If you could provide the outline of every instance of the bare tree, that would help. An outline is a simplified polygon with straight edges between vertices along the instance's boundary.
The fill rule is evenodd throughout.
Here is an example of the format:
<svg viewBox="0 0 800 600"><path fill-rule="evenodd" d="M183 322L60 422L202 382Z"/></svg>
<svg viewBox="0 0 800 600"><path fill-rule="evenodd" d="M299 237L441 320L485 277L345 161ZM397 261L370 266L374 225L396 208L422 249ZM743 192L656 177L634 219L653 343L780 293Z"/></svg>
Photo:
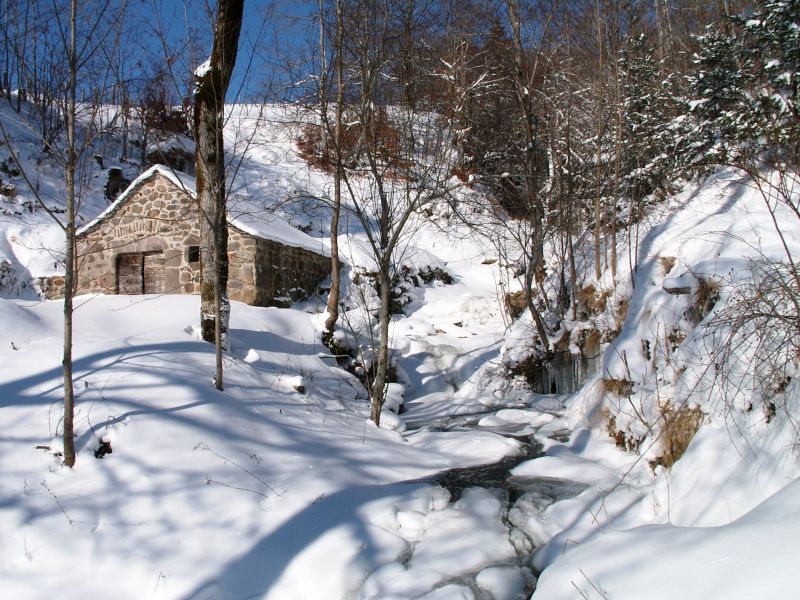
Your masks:
<svg viewBox="0 0 800 600"><path fill-rule="evenodd" d="M523 287L526 305L535 325L539 339L545 350L549 350L549 332L542 316L534 301L534 278L543 276L545 229L545 214L543 198L543 184L548 178L548 166L542 155L546 143L541 138L540 124L543 119L538 108L537 80L541 78L546 67L545 46L544 40L553 15L550 11L541 25L543 30L538 45L534 48L532 61L524 45L522 35L522 27L517 0L505 0L511 30L514 55L514 69L511 76L518 108L523 125L525 145L522 176L526 211L526 220L530 227L526 228L527 239L520 239L525 259L525 273Z"/></svg>
<svg viewBox="0 0 800 600"><path fill-rule="evenodd" d="M227 348L228 324L231 305L227 297L228 262L227 251L227 226L225 161L223 131L225 98L236 60L243 13L244 0L219 0L214 28L214 42L209 59L196 70L197 85L194 95L194 132L196 144L196 188L200 211L200 237L206 241L201 250L201 328L203 340L214 342L216 350L215 388L224 390L222 351Z"/></svg>
<svg viewBox="0 0 800 600"><path fill-rule="evenodd" d="M46 201L40 190L34 174L26 171L26 166L11 152L28 187L42 209L46 211L63 230L65 237L64 270L63 392L64 398L63 441L64 465L71 467L75 464L74 429L74 415L75 397L73 383L73 325L74 299L77 283L78 256L75 243L76 223L84 187L83 182L87 175L86 160L94 151L93 145L97 138L97 124L112 70L105 59L115 54L116 33L124 22L125 2L115 4L108 0L80 4L75 0L70 0L65 12L58 6L49 14L52 20L48 25L57 35L58 45L52 42L46 47L58 52L52 61L64 61L67 67L62 97L56 97L59 115L63 116L65 127L63 140L48 129L41 129L42 142L47 156L63 168L65 195L63 210ZM11 148L13 144L1 122L0 127L5 142ZM89 98L91 102L78 102L79 89Z"/></svg>
<svg viewBox="0 0 800 600"><path fill-rule="evenodd" d="M359 222L366 236L369 254L374 262L374 284L378 295L377 312L367 311L370 323L377 330L367 377L371 404L371 419L379 425L390 364L390 324L392 316L392 295L393 279L408 236L419 221L419 211L438 198L445 196L461 183L451 177L455 153L451 133L442 130L437 115L426 112L413 91L419 28L426 16L424 7L413 1L375 0L361 0L339 5L348 10L340 18L347 22L351 32L344 49L347 65L352 71L348 89L352 102L347 113L351 139L357 139L345 162L340 155L343 205Z"/></svg>
<svg viewBox="0 0 800 600"><path fill-rule="evenodd" d="M73 327L73 300L76 288L76 248L75 244L76 218L76 197L75 180L77 168L76 142L75 133L78 60L77 45L77 0L71 0L70 4L68 53L69 77L65 108L67 144L65 170L66 188L66 217L65 230L66 238L65 261L64 326L63 347L64 399L64 463L71 468L75 462L75 452L73 432L74 408L73 368L72 357Z"/></svg>
<svg viewBox="0 0 800 600"><path fill-rule="evenodd" d="M335 82L335 111L333 125L330 121L329 106L330 87L329 83L326 44L326 13L324 0L319 0L320 38L320 83L319 94L321 121L323 128L323 140L331 138L333 150L334 190L330 233L331 255L331 286L327 301L327 316L325 326L328 336L332 335L338 319L341 290L341 266L338 240L341 209L342 157L342 123L344 104L344 29L342 0L334 0L335 21L332 48Z"/></svg>

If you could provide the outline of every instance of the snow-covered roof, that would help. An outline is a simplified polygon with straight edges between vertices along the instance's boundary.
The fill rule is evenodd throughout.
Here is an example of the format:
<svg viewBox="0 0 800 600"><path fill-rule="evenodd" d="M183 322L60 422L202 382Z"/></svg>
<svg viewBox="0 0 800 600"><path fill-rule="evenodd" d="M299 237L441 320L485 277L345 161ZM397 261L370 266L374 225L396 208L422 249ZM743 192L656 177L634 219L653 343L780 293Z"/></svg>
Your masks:
<svg viewBox="0 0 800 600"><path fill-rule="evenodd" d="M195 151L195 142L185 134L172 134L165 139L153 141L147 145L147 155L151 154L155 152L167 153L175 151L181 151L193 155Z"/></svg>
<svg viewBox="0 0 800 600"><path fill-rule="evenodd" d="M269 218L265 215L232 215L229 212L228 219L229 224L248 234L267 240L275 241L288 246L304 249L314 253L326 256L330 255L326 247L320 241L293 227L283 220L275 218ZM196 179L192 176L175 170L167 166L158 164L151 167L138 176L106 209L95 218L82 226L76 231L76 235L83 235L97 226L105 219L112 214L123 204L146 182L157 174L167 179L178 188L183 190L192 198L196 198Z"/></svg>

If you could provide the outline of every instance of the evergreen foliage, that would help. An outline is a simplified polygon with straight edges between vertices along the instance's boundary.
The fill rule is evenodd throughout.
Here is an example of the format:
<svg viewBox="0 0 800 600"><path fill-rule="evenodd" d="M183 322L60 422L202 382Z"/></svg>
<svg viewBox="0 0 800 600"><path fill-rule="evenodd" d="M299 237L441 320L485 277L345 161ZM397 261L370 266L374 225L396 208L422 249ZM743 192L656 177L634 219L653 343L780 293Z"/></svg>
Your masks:
<svg viewBox="0 0 800 600"><path fill-rule="evenodd" d="M691 112L696 120L695 146L700 152L693 157L693 161L715 164L739 164L754 157L771 158L785 157L793 161L797 159L800 136L798 73L800 69L800 3L796 0L762 0L753 15L734 17L735 33L731 35L710 30L699 39L700 48L694 58L695 73L687 78L693 97Z"/></svg>
<svg viewBox="0 0 800 600"><path fill-rule="evenodd" d="M653 50L647 43L644 35L632 39L619 61L624 83L624 92L621 123L622 147L621 168L623 175L621 193L631 201L637 203L657 191L666 191L674 176L676 135L671 123L679 107L673 91L674 79L673 75L661 76L665 72L663 61L656 60Z"/></svg>

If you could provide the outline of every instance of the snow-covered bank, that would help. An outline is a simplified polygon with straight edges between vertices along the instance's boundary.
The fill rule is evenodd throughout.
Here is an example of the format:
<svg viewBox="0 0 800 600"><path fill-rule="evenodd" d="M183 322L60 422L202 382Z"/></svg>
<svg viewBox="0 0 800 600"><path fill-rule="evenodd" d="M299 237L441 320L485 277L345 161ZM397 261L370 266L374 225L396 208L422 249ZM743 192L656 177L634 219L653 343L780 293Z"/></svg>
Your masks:
<svg viewBox="0 0 800 600"><path fill-rule="evenodd" d="M606 598L646 598L656 600L672 600L676 598L777 599L796 597L797 537L800 533L800 509L796 504L799 482L795 480L742 517L717 527L683 527L667 524L643 526L632 529L609 529L590 543L580 545L544 572L534 597L551 599L583 597L600 600Z"/></svg>
<svg viewBox="0 0 800 600"><path fill-rule="evenodd" d="M575 396L537 396L509 373L513 358L529 356L533 338L529 315L512 322L503 309L504 294L519 289L518 263L486 240L438 214L438 228L419 216L399 255L397 296L404 308L390 323L396 382L380 429L370 424L364 386L337 365L321 342L322 296L290 311L234 305L224 394L212 390L212 349L197 338L198 298L183 296L83 296L76 313L77 468L67 471L58 461L61 387L61 304L35 301L33 289L11 284L0 299L0 533L0 587L10 598L113 596L123 598L408 599L516 600L530 588L533 570L543 570L536 598L625 598L792 597L796 511L798 383L785 377L766 390L754 348L736 343L728 354L719 354L717 342L732 339L722 317L735 306L760 264L786 256L762 197L743 174L724 170L656 204L630 232L619 230L618 274L578 283L603 297L602 307L570 322L571 310L563 309L563 332L600 331L606 347L600 372ZM327 235L329 175L310 168L295 154L293 116L280 107L237 107L236 128L252 141L234 184L231 211L264 227L277 214L322 240ZM514 468L517 477L570 479L571 498L557 502L546 485L509 506L502 493L472 488L454 501L429 478L444 468L489 463L520 451L520 438L534 434L543 442L545 455ZM59 230L39 211L0 216L0 258L14 265L20 283L58 270ZM366 307L349 295L338 335L367 341L366 317L376 293L368 274L374 265L362 227L350 214L340 230L348 291L364 293ZM91 178L81 218L88 222L108 205ZM797 256L800 233L792 215L777 214L788 245ZM41 185L58 195L58 174L47 164L38 171ZM685 453L665 430L685 417ZM592 278L591 252L579 254L578 272ZM30 198L21 193L1 207L15 212ZM41 155L29 139L23 153L32 166ZM547 264L550 288L557 277L556 256ZM425 282L420 273L446 273Z"/></svg>
<svg viewBox="0 0 800 600"><path fill-rule="evenodd" d="M568 443L549 443L545 457L517 467L515 474L531 476L565 476L592 484L581 496L558 503L525 524L532 539L549 542L534 556L537 569L544 569L534 598L576 598L784 598L796 595L797 578L789 565L799 558L793 540L799 513L793 498L799 473L797 416L800 412L800 389L795 378L796 361L789 359L779 387L764 388L769 365L758 351L770 349L730 328L730 313L742 310L740 289L754 285L752 264L786 261L785 250L757 186L737 172L724 171L672 198L664 212L642 231L638 263L623 329L603 353L603 370L570 401L562 424L573 431ZM800 249L800 224L787 208L773 202L782 231L794 257ZM703 297L702 285L713 285L713 297ZM622 267L620 279L629 277Z"/></svg>

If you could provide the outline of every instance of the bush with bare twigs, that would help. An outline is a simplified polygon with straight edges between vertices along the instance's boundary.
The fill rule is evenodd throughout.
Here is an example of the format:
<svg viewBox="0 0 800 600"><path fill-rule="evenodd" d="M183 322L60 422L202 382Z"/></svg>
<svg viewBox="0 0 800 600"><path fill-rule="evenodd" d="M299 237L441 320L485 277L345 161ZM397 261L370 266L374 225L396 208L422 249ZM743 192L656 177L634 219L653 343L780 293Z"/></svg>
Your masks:
<svg viewBox="0 0 800 600"><path fill-rule="evenodd" d="M775 399L787 386L800 364L800 273L797 266L789 263L762 258L749 262L749 275L730 284L726 306L716 312L710 323L715 332L717 352L715 357L716 377L720 395L729 409L737 408L750 411L758 401L768 421L776 412ZM794 421L796 415L786 415Z"/></svg>

